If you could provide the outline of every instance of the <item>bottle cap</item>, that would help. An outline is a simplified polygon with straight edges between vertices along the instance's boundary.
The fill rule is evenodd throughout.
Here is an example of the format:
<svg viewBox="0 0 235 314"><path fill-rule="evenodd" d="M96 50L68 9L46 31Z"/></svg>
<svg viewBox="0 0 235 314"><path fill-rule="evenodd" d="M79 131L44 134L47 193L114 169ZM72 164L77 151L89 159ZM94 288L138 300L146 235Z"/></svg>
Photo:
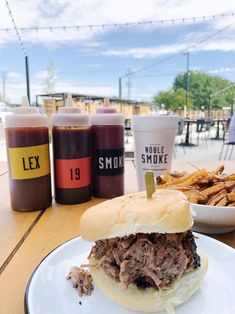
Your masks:
<svg viewBox="0 0 235 314"><path fill-rule="evenodd" d="M98 108L96 111L96 113L117 113L117 110L115 108L111 108L109 98L105 97L107 98L104 98L103 106L102 108Z"/></svg>
<svg viewBox="0 0 235 314"><path fill-rule="evenodd" d="M52 126L73 126L77 127L82 126L89 126L89 116L86 114L81 114L81 110L77 107L76 108L71 95L72 94L68 94L66 100L66 106L64 107L59 108L58 113L54 114L51 115L52 120Z"/></svg>
<svg viewBox="0 0 235 314"><path fill-rule="evenodd" d="M58 109L58 113L70 114L77 113L81 113L81 112L80 108L76 107L73 100L71 93L69 93L68 92L67 97L65 101L65 107L61 107Z"/></svg>
<svg viewBox="0 0 235 314"><path fill-rule="evenodd" d="M118 111L114 108L111 108L109 98L104 98L104 104L103 108L100 108L96 110L96 114L91 114L90 117L91 125L123 125L124 123L124 118L122 114L117 112Z"/></svg>
<svg viewBox="0 0 235 314"><path fill-rule="evenodd" d="M48 126L48 122L47 117L45 114L40 114L38 108L36 107L31 107L29 104L28 97L23 95L22 100L22 106L13 108L13 114L6 115L5 122L5 126L8 127L41 127Z"/></svg>

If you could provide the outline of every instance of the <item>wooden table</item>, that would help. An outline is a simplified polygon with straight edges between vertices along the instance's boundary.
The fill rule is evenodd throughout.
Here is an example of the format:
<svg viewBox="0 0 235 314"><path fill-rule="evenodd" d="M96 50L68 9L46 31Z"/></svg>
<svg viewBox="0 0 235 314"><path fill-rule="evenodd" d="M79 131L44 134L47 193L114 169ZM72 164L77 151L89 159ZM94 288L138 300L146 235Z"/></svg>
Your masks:
<svg viewBox="0 0 235 314"><path fill-rule="evenodd" d="M82 214L88 207L102 201L99 199L94 199L89 202L80 205L66 206L54 204L46 210L30 213L19 213L11 210L10 206L6 164L0 163L0 244L0 314L24 314L24 295L26 286L30 276L35 268L39 263L49 252L62 243L74 237L79 235L79 221ZM215 169L217 164L221 164L221 162L213 162L195 162L173 163L173 169L181 171L193 171L198 167L206 167L209 169ZM137 190L135 168L132 160L126 160L126 193L130 193ZM228 234L213 236L219 240L235 248L235 231ZM235 166L235 162L231 161L224 162L227 172L234 172Z"/></svg>

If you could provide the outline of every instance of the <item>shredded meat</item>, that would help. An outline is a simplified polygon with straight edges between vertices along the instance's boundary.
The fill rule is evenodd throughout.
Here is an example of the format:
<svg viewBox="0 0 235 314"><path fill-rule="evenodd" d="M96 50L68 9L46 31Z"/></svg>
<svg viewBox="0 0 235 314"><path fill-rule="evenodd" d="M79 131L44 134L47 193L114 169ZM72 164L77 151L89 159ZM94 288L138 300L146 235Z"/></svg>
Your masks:
<svg viewBox="0 0 235 314"><path fill-rule="evenodd" d="M93 281L93 280L89 272L79 267L72 267L69 273L66 278L67 280L71 280L73 285L77 290L80 297L81 297L84 295L91 295L92 291L94 290Z"/></svg>
<svg viewBox="0 0 235 314"><path fill-rule="evenodd" d="M144 234L140 233L121 238L115 238L96 241L90 253L89 257L93 256L98 262L98 266L103 268L106 274L112 278L123 283L125 287L132 283L136 284L140 288L152 287L158 290L166 288L169 285L176 279L181 277L184 272L200 267L200 258L196 251L196 245L191 230L183 233L169 234L158 234L160 233Z"/></svg>

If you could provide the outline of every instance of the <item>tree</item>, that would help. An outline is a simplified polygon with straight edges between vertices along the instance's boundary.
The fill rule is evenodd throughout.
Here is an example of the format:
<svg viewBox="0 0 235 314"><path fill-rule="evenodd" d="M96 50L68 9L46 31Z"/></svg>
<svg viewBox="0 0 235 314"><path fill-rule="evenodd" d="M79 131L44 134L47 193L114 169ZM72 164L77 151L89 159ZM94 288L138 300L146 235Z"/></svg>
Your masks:
<svg viewBox="0 0 235 314"><path fill-rule="evenodd" d="M162 91L157 95L154 97L153 102L161 106L163 103L165 107L165 109L174 111L178 109L183 108L187 109L191 108L192 104L192 95L189 91L188 96L188 108L185 108L186 102L186 91L182 88L178 88L176 89L172 89L166 92Z"/></svg>
<svg viewBox="0 0 235 314"><path fill-rule="evenodd" d="M49 60L49 64L47 70L46 77L43 81L45 88L44 87L44 92L47 94L52 94L55 90L55 79L56 71L55 69L53 60Z"/></svg>
<svg viewBox="0 0 235 314"><path fill-rule="evenodd" d="M215 95L217 92L231 86L231 82L230 81L217 76L212 76L202 72L194 71L190 71L188 76L189 80L189 90L192 96L193 109L199 109L203 107L206 109L211 108L221 108L225 106L230 106L232 102L232 95L228 93L219 93ZM187 73L182 73L177 75L174 81L173 85L173 89L181 88L185 89L186 85L186 81Z"/></svg>

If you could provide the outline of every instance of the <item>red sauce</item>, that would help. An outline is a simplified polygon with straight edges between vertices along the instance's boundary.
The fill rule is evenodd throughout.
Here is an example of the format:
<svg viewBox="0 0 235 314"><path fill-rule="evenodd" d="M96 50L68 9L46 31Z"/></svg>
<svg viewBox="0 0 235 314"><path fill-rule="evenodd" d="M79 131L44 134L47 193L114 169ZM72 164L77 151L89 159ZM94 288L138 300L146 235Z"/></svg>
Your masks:
<svg viewBox="0 0 235 314"><path fill-rule="evenodd" d="M91 197L91 136L90 127L66 127L53 127L52 133L53 135L53 146L54 168L55 198L57 203L66 204L76 204L88 201Z"/></svg>
<svg viewBox="0 0 235 314"><path fill-rule="evenodd" d="M104 198L111 198L123 195L124 193L124 129L122 125L108 125L100 126L94 125L91 127L92 135L92 163L93 185L93 195L97 197Z"/></svg>
<svg viewBox="0 0 235 314"><path fill-rule="evenodd" d="M12 179L11 167L9 165L9 177L10 191L11 203L12 209L19 211L33 211L40 210L48 208L51 204L52 200L51 193L51 182L50 173L46 175L30 179ZM7 148L16 148L34 146L46 144L49 144L48 127L24 127L20 128L6 128L6 142ZM8 156L9 158L9 151ZM48 156L49 159L49 153Z"/></svg>

